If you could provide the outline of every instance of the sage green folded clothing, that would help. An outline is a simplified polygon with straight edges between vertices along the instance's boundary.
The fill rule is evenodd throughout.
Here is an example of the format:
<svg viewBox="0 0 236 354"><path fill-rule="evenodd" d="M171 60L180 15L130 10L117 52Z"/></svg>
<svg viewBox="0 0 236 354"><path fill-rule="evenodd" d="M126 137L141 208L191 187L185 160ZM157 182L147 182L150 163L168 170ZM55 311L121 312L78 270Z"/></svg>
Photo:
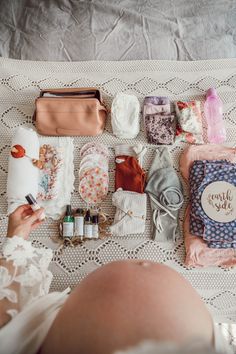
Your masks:
<svg viewBox="0 0 236 354"><path fill-rule="evenodd" d="M174 170L168 149L164 147L156 149L156 153L149 171L145 192L149 195L152 212L152 237L158 241L175 241L179 232L178 224L179 210L183 203L183 194L182 185L177 174Z"/></svg>

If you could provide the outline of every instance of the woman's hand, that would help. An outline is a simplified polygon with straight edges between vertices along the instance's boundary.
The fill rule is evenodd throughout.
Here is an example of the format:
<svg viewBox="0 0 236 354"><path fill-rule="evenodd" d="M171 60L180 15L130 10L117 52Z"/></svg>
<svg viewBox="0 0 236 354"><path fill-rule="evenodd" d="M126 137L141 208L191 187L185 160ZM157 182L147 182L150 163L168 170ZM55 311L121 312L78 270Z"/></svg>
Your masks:
<svg viewBox="0 0 236 354"><path fill-rule="evenodd" d="M19 206L13 213L9 215L7 237L11 237L15 235L16 235L25 239L27 239L28 238L30 233L40 225L41 225L43 221L39 220L40 215L43 213L44 209L42 208L34 212L31 208L30 205L26 204L26 205Z"/></svg>

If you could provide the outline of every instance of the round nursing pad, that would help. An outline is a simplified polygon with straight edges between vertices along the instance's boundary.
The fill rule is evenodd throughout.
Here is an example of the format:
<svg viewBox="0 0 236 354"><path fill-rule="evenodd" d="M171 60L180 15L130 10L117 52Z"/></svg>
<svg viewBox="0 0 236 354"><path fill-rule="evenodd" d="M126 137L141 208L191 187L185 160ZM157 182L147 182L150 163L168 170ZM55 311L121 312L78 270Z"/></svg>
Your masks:
<svg viewBox="0 0 236 354"><path fill-rule="evenodd" d="M103 155L99 154L94 154L92 155L87 155L82 158L80 165L80 169L81 169L85 166L84 165L90 164L92 166L96 166L106 169L104 168L108 168L108 163L106 159L105 159Z"/></svg>
<svg viewBox="0 0 236 354"><path fill-rule="evenodd" d="M80 180L85 176L89 174L93 175L97 169L101 170L101 173L105 173L108 177L108 171L109 170L105 169L95 166L94 167L88 166L84 166L83 168L79 170L79 178Z"/></svg>
<svg viewBox="0 0 236 354"><path fill-rule="evenodd" d="M106 196L108 192L109 177L108 172L108 168L109 154L108 150L106 146L99 143L91 142L84 145L81 149L80 153L82 158L79 171L79 192L83 200L88 204L96 204L101 203Z"/></svg>
<svg viewBox="0 0 236 354"><path fill-rule="evenodd" d="M83 178L84 174L90 171L90 173L93 173L94 169L95 168L99 168L104 172L108 174L108 165L107 161L104 157L104 156L97 154L93 154L95 155L87 155L84 157L83 158L80 165L79 174L79 179Z"/></svg>
<svg viewBox="0 0 236 354"><path fill-rule="evenodd" d="M81 148L81 149L80 153L81 157L91 154L97 154L95 153L101 154L107 158L109 157L109 153L108 148L104 145L99 143L91 142L86 144Z"/></svg>
<svg viewBox="0 0 236 354"><path fill-rule="evenodd" d="M84 177L80 180L79 187L79 192L82 198L86 203L91 204L97 204L102 202L106 196L108 192L108 181L109 183L108 175L101 170L99 169L95 169L96 171L95 173L91 173L91 171L83 176Z"/></svg>

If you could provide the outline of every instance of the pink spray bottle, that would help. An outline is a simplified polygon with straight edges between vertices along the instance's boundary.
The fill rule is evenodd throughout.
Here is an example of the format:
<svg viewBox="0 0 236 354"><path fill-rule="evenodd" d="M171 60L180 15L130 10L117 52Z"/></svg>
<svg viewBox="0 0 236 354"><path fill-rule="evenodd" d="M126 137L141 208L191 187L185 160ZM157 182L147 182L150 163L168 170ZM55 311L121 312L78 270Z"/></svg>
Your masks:
<svg viewBox="0 0 236 354"><path fill-rule="evenodd" d="M210 88L207 92L206 96L206 100L204 106L204 111L208 127L207 132L208 137L208 141L211 143L217 143L219 144L225 142L226 138L226 131L223 119L223 104L216 91L214 88Z"/></svg>

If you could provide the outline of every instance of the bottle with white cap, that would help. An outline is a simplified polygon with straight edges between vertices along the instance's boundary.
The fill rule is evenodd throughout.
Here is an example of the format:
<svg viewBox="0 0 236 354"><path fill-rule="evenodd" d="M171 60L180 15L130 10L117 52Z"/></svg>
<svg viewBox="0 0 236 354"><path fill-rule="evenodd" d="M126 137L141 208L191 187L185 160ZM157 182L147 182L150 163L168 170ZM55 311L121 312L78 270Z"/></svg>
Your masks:
<svg viewBox="0 0 236 354"><path fill-rule="evenodd" d="M75 227L74 232L74 236L79 237L79 240L82 241L84 237L84 210L80 208L78 208L74 216L74 221Z"/></svg>
<svg viewBox="0 0 236 354"><path fill-rule="evenodd" d="M36 200L32 195L33 194L29 194L25 196L25 198L29 204L32 210L35 211L40 209L40 205L38 204ZM46 217L44 212L43 211L39 218L40 222L41 221L45 220Z"/></svg>

